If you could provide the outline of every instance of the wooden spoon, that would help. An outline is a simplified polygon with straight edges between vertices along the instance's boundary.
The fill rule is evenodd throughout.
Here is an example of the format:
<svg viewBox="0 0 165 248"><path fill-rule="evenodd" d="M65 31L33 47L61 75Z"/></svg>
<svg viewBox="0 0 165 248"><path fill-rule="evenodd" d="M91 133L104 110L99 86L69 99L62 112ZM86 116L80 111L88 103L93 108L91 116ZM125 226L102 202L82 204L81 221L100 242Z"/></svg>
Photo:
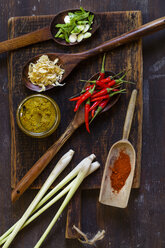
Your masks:
<svg viewBox="0 0 165 248"><path fill-rule="evenodd" d="M65 79L78 64L82 61L100 53L106 52L112 49L137 39L144 36L162 29L165 28L165 17L156 20L148 23L126 33L103 43L96 47L86 51L79 53L72 54L56 53L49 53L47 54L51 60L54 60L55 58L59 58L59 63L65 71L65 72L62 78L61 82ZM23 75L22 77L25 84L28 88L34 91L40 91L41 87L34 85L29 81L28 76L28 70L29 64L30 62L35 63L36 61L42 54L32 58L31 60L26 63L23 69ZM55 86L49 86L45 88L48 90L54 87ZM1 51L1 45L0 47L0 53Z"/></svg>
<svg viewBox="0 0 165 248"><path fill-rule="evenodd" d="M46 26L46 27L35 31L6 41L0 42L0 53L1 53L13 50L20 48L40 42L49 40L53 40L57 43L66 46L71 46L81 43L79 42L71 43L66 43L64 39L55 38L55 35L57 32L56 24L64 23L64 18L68 13L69 12L73 12L78 10L80 9L69 9L71 10L67 10L57 13L51 22L49 26ZM92 26L92 30L90 31L92 35L91 37L93 37L93 35L99 27L100 25L100 18L97 14L90 11L91 14L94 14L94 18ZM86 39L83 39L81 42L83 42L89 39L90 38Z"/></svg>
<svg viewBox="0 0 165 248"><path fill-rule="evenodd" d="M54 20L62 13L58 13L53 19L50 25L46 27L30 33L11 39L6 41L0 42L0 53L1 53L13 50L40 42L52 39L56 42L58 41L54 38L54 30L51 30L51 24L55 24ZM134 40L151 33L154 32L158 31L164 28L165 26L165 17L162 17L139 27L139 28L130 31L122 35L115 38L108 42L109 44L108 50L118 46ZM93 32L97 30L97 27L96 30L94 28ZM95 17L97 18L97 16L95 13ZM101 49L100 45L98 48ZM64 13L66 12L65 10Z"/></svg>
<svg viewBox="0 0 165 248"><path fill-rule="evenodd" d="M16 186L14 190L12 192L12 202L15 202L34 181L40 174L49 163L52 159L57 153L64 144L70 137L78 127L79 127L85 122L84 115L84 108L85 107L81 106L76 113L73 119L65 131L61 136L42 156L33 166L26 174ZM106 111L110 109L118 100L120 96L120 94L116 94L118 95L113 96L110 102L106 107ZM94 80L98 78L99 74L99 73L94 74L89 80ZM113 77L114 73L112 72L106 72L106 76L112 75ZM87 82L86 87L88 84Z"/></svg>
<svg viewBox="0 0 165 248"><path fill-rule="evenodd" d="M133 180L134 173L135 167L135 162L136 158L135 151L132 145L128 140L129 135L130 131L136 102L137 90L133 90L129 104L125 121L123 132L123 138L112 146L109 152L106 162L102 180L99 198L99 202L106 205L118 207L122 208L126 208L127 206L130 193ZM118 193L114 192L114 190L111 185L111 181L110 179L114 162L118 158L120 151L124 151L124 153L128 154L130 159L131 169L131 171L127 179L125 184L122 188Z"/></svg>

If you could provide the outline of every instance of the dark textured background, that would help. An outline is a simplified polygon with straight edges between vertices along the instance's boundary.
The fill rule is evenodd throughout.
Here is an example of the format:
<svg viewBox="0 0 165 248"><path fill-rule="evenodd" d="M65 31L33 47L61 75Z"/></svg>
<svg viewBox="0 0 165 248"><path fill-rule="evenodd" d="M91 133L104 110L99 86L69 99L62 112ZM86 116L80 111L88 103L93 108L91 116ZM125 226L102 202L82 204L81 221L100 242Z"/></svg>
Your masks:
<svg viewBox="0 0 165 248"><path fill-rule="evenodd" d="M142 173L141 188L132 192L129 204L131 207L125 210L106 207L96 204L98 195L98 191L92 192L83 192L83 200L82 211L83 221L83 231L88 232L90 237L100 228L105 228L106 232L106 236L104 240L97 243L97 247L127 248L161 248L165 247L165 240L164 236L165 224L165 215L164 211L165 199L164 169L165 147L165 117L164 113L165 107L164 103L165 91L164 81L165 73L165 31L161 31L143 39L144 79L143 84L144 100L143 127ZM0 8L1 12L0 19L0 41L7 39L7 24L8 18L15 16L53 14L67 8L75 8L81 5L85 8L95 11L141 10L144 23L160 17L165 14L165 5L163 0L126 0L110 1L106 0L98 1L85 0L80 1L74 0L70 1L44 0L21 0L0 0ZM0 55L0 145L1 149L0 158L0 233L4 232L9 226L19 218L33 197L35 192L29 191L12 207L10 197L11 193L10 182L10 125L8 99L7 58L7 53ZM31 248L36 242L45 228L52 218L59 205L58 203L56 207L52 207L48 214L45 214L31 226L27 227L26 231L21 232L11 247L15 248ZM77 248L81 246L77 241L69 241L64 239L66 214L66 210L56 226L52 231L49 237L43 247L49 247L66 248L70 247Z"/></svg>

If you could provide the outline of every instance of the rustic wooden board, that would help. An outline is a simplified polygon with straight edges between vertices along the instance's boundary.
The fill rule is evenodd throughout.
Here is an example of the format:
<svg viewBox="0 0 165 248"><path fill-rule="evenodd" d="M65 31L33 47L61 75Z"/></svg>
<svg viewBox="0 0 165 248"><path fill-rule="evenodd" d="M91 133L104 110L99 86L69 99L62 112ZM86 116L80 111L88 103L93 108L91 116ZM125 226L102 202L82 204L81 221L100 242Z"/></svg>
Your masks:
<svg viewBox="0 0 165 248"><path fill-rule="evenodd" d="M93 58L80 64L65 81L66 85L61 88L57 88L43 94L51 96L58 103L61 110L61 123L57 131L50 137L38 140L30 138L21 132L16 123L16 110L19 103L27 96L33 93L22 84L21 77L22 68L26 61L35 55L47 52L64 52L69 53L82 51L94 47L102 42L135 28L141 24L141 12L137 11L129 11L125 12L114 12L100 13L101 23L101 27L95 35L90 41L77 47L67 48L59 46L52 41L45 42L17 50L9 54L9 96L11 124L11 187L14 188L18 182L39 158L63 132L73 117L73 104L68 102L68 98L82 89L82 84L78 79L88 79L94 73L98 71L101 65L102 55ZM114 50L107 55L106 64L106 69L118 72L124 69L130 69L127 75L127 79L136 82L136 85L127 85L128 93L120 98L119 102L109 111L93 122L91 126L92 131L90 135L85 131L85 126L80 127L75 133L58 153L47 168L33 184L32 188L36 189L40 188L55 164L61 156L71 148L76 151L76 153L71 163L62 175L63 177L83 158L91 153L96 153L98 161L102 164L100 170L86 180L82 186L83 188L90 189L99 188L106 158L111 145L122 137L122 130L126 111L131 92L135 86L138 90L138 95L135 114L129 141L134 145L137 155L136 170L135 174L134 187L139 186L140 171L141 157L142 127L142 111L143 107L142 96L142 55L141 40ZM31 17L19 17L11 18L9 22L9 38L13 38L45 26L49 24L53 16L33 16ZM76 223L80 227L80 216L79 211L80 201L73 200L70 205L68 213L66 238L74 236L70 228L77 215ZM73 212L72 209L78 210ZM79 193L77 197L79 200Z"/></svg>

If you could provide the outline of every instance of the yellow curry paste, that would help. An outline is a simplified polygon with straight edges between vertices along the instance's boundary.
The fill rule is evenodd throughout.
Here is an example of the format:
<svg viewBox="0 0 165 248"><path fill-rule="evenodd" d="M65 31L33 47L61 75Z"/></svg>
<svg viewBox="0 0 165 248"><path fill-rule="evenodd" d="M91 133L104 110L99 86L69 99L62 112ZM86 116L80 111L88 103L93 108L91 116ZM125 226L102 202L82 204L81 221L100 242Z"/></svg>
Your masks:
<svg viewBox="0 0 165 248"><path fill-rule="evenodd" d="M48 100L41 97L33 97L25 102L22 107L20 113L20 120L25 129L32 132L39 133L44 132L48 130L53 126L54 122L55 122L56 114L53 104Z"/></svg>

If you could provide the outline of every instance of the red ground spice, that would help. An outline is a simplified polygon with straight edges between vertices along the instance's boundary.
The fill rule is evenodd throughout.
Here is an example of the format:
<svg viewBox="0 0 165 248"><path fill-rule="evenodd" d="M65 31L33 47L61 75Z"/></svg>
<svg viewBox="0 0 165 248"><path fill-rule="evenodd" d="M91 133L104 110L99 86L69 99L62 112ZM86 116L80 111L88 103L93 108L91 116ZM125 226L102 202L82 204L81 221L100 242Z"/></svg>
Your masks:
<svg viewBox="0 0 165 248"><path fill-rule="evenodd" d="M130 158L128 154L124 153L123 149L121 152L120 150L119 156L114 163L114 165L112 169L111 167L112 173L110 178L111 180L111 184L114 191L118 193L125 184L126 181L130 173L131 169Z"/></svg>

